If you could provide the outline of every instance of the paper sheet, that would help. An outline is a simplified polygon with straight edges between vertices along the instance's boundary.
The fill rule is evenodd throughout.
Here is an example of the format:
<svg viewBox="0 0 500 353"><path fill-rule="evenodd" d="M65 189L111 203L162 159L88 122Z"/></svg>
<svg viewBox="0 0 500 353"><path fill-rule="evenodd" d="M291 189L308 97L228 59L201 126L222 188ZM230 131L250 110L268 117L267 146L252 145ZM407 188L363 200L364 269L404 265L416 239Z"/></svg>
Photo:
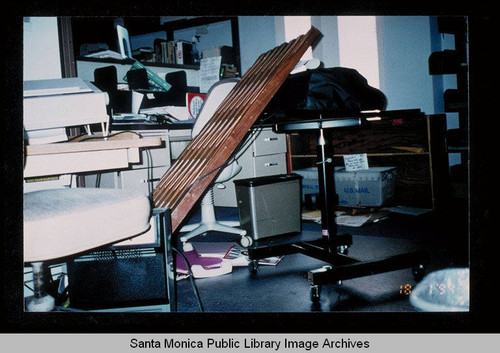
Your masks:
<svg viewBox="0 0 500 353"><path fill-rule="evenodd" d="M144 114L158 114L169 115L178 120L192 120L187 108L188 107L182 106L164 106L160 107L156 107L141 109L140 112Z"/></svg>
<svg viewBox="0 0 500 353"><path fill-rule="evenodd" d="M393 207L389 207L383 208L383 210L387 210L391 212L404 214L417 216L423 214L433 211L430 209L413 207L401 206L395 206Z"/></svg>
<svg viewBox="0 0 500 353"><path fill-rule="evenodd" d="M356 154L344 155L343 157L346 171L349 172L361 170L368 170L369 168L367 154L365 153L361 153L363 154Z"/></svg>
<svg viewBox="0 0 500 353"><path fill-rule="evenodd" d="M211 86L215 83L219 81L220 77L221 58L220 56L214 57L203 59L201 59L200 64L200 93L207 93Z"/></svg>
<svg viewBox="0 0 500 353"><path fill-rule="evenodd" d="M348 215L338 216L336 217L336 221L337 225L347 226L354 227L359 227L361 226L370 220L371 216L371 214L365 214L367 215L352 216Z"/></svg>

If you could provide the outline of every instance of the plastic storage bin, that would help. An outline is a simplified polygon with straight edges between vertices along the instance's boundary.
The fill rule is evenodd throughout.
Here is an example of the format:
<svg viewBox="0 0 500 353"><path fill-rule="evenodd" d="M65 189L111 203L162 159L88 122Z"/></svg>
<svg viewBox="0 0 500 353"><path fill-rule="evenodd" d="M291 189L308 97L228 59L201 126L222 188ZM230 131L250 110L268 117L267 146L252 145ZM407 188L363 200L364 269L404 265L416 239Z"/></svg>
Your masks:
<svg viewBox="0 0 500 353"><path fill-rule="evenodd" d="M393 199L395 191L396 171L396 167L372 167L367 170L363 170L351 172L347 172L344 167L335 167L334 171L335 185L335 189L339 199L339 205L351 207L380 206ZM313 167L293 171L303 177L302 186L302 190L303 194L315 194L319 193L318 175L317 168Z"/></svg>
<svg viewBox="0 0 500 353"><path fill-rule="evenodd" d="M432 312L442 312L469 311L469 268L454 268L452 269L446 269L433 272L426 276L414 289L410 295L410 303L416 308L421 311Z"/></svg>

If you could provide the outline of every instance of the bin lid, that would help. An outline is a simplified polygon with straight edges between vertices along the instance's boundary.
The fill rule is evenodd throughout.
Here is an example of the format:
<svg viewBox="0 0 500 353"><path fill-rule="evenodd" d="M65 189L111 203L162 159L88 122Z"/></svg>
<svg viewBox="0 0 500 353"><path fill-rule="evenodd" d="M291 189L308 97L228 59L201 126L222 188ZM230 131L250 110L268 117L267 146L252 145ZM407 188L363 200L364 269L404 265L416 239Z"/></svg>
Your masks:
<svg viewBox="0 0 500 353"><path fill-rule="evenodd" d="M236 186L259 186L269 184L284 182L296 180L301 180L303 176L293 173L289 174L285 174L266 176L258 177L243 179L235 180L233 181Z"/></svg>
<svg viewBox="0 0 500 353"><path fill-rule="evenodd" d="M334 176L336 181L347 180L370 181L378 181L386 178L390 174L395 172L396 167L371 167L366 170L346 171L344 166L339 168L335 168Z"/></svg>

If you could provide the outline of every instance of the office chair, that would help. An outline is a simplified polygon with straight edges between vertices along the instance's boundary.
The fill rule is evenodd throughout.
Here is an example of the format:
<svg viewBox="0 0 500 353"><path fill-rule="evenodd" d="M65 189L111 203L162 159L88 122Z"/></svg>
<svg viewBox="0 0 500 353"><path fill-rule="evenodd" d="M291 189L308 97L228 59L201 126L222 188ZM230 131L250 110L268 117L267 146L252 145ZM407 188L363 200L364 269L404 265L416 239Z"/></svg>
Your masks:
<svg viewBox="0 0 500 353"><path fill-rule="evenodd" d="M23 209L24 215L24 262L33 266L34 296L27 304L26 309L30 311L49 311L54 309L55 301L53 297L46 293L43 275L43 266L44 262L61 259L87 251L134 237L147 231L150 227L151 207L148 197L125 190L116 189L69 188L37 191L25 193Z"/></svg>
<svg viewBox="0 0 500 353"><path fill-rule="evenodd" d="M217 221L215 214L213 187L210 187L203 197L201 203L201 222L196 224L189 224L181 228L180 232L187 232L189 233L180 237L183 247L185 251L191 250L190 246L186 244L188 240L210 231L215 231L238 234L242 236L242 242L247 241L246 236L246 231L238 227L239 221ZM193 138L199 134L228 94L239 80L235 78L221 80L213 85L210 89L198 115L192 130L192 136ZM242 167L235 160L225 167L217 178L214 184L221 184L228 181L235 176L241 171Z"/></svg>

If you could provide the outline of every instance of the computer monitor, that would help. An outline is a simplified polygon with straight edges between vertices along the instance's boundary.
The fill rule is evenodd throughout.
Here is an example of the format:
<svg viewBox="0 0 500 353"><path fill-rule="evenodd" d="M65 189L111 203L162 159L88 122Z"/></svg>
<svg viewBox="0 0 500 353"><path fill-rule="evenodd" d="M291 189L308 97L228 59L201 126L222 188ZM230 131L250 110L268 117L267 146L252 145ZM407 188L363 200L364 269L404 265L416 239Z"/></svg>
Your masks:
<svg viewBox="0 0 500 353"><path fill-rule="evenodd" d="M121 54L122 58L132 58L132 50L130 44L130 40L128 30L122 26L118 25L116 26L117 32L119 49Z"/></svg>

